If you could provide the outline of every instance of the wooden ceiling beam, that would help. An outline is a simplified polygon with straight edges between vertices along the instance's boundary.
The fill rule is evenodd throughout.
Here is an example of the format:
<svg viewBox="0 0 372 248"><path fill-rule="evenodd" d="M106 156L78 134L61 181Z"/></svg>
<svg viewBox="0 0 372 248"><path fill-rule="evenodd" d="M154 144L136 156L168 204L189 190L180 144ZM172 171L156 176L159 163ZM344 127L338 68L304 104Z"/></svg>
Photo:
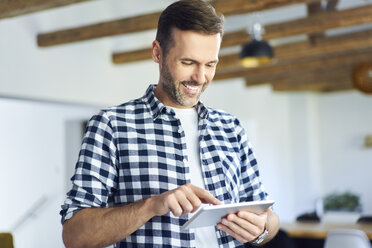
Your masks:
<svg viewBox="0 0 372 248"><path fill-rule="evenodd" d="M75 42L109 36L137 32L156 28L158 19L161 13L162 12L153 13L126 18L100 23L74 28L61 30L48 33L40 34L37 37L37 42L39 46L44 47ZM272 8L287 6L292 4L307 3L321 1L319 0L264 0L256 1L234 0L216 0L211 3L216 7L216 11L224 13L226 15L231 15L264 10Z"/></svg>
<svg viewBox="0 0 372 248"><path fill-rule="evenodd" d="M338 35L324 38L319 40L314 44L308 41L297 42L274 47L275 58L276 60L291 59L302 57L318 55L345 51L350 50L355 50L368 47L372 47L372 30L368 30L342 35ZM126 52L119 52L112 55L113 64L119 64L139 61L151 59L151 48L143 49ZM222 71L240 67L239 56L238 52L231 54L220 56L220 61L218 65L218 70Z"/></svg>
<svg viewBox="0 0 372 248"><path fill-rule="evenodd" d="M284 22L267 25L265 27L265 34L263 35L263 39L268 40L303 34L309 34L319 32L323 32L329 29L353 26L356 25L370 24L372 21L372 4L369 5L352 8L340 11L326 12L321 12L305 18ZM230 45L228 46L240 45L250 39L249 35L245 32L247 31L243 29L228 33L227 32L222 40Z"/></svg>
<svg viewBox="0 0 372 248"><path fill-rule="evenodd" d="M320 0L261 0L257 1L237 0L215 0L209 2L215 7L216 11L222 13L227 16L232 15L241 14L264 10L286 6L297 4L306 4L316 2L320 2Z"/></svg>
<svg viewBox="0 0 372 248"><path fill-rule="evenodd" d="M251 77L246 77L245 80L246 86L252 86L265 84L278 85L282 84L286 85L293 84L310 84L319 81L333 80L336 77L340 77L350 79L352 74L353 66L349 65L341 65L341 66L322 68L317 68L309 70L304 71L282 72L272 74L270 77L263 77L259 78Z"/></svg>
<svg viewBox="0 0 372 248"><path fill-rule="evenodd" d="M362 49L372 47L372 28L371 30L356 32L342 35L338 35L332 36L317 40L317 42L313 43L309 41L304 41L287 44L274 47L275 60L279 61L284 60L300 58L302 57L317 56L324 54L337 53L341 53L345 51ZM242 68L239 61L239 53L234 53L228 55L220 56L220 61L218 64L217 70L220 72Z"/></svg>
<svg viewBox="0 0 372 248"><path fill-rule="evenodd" d="M151 59L152 57L152 50L151 48L148 48L144 49L134 50L126 52L121 52L113 53L112 56L112 62L115 64L121 64L125 63L136 62Z"/></svg>
<svg viewBox="0 0 372 248"><path fill-rule="evenodd" d="M317 2L315 3L311 3L307 4L307 10L308 16L310 16L324 11L322 7L322 6L321 2ZM315 44L317 40L324 38L325 34L324 32L318 32L316 33L308 34L308 37L309 41L313 44Z"/></svg>
<svg viewBox="0 0 372 248"><path fill-rule="evenodd" d="M346 90L349 90L354 88L352 84L352 76L353 66L347 65L349 66L343 66L331 68L323 68L316 70L301 73L299 72L290 73L285 77L277 78L270 83L274 91L303 91L330 92ZM246 82L246 85L249 86L249 82Z"/></svg>
<svg viewBox="0 0 372 248"><path fill-rule="evenodd" d="M347 27L357 25L368 24L372 22L372 4L369 5L352 8L340 11L322 12L317 13L312 15L307 18L300 19L286 22L282 23L278 23L265 26L265 32L267 33L263 37L268 40L275 38L297 35L302 34L309 34L318 32L322 32L334 28Z"/></svg>
<svg viewBox="0 0 372 248"><path fill-rule="evenodd" d="M87 0L24 0L9 0L7 1L0 1L0 19L22 15L36 12L58 7L66 6L72 4L82 2ZM292 4L313 2L321 0L275 0L277 1L269 0L261 0L260 3L256 4L242 0L237 0L231 1L228 5L226 0L216 0L211 2L215 7L218 11L223 12L227 15L236 14L240 11L243 13L251 11L257 11L258 8L265 9L280 7L284 5L288 5Z"/></svg>
<svg viewBox="0 0 372 248"><path fill-rule="evenodd" d="M246 86L250 87L255 85L270 84L275 91L313 91L324 92L344 90L352 88L352 75L353 67L349 65L347 66L331 67L314 69L309 71L301 72L284 72L273 77L266 82L260 82L252 83L251 79L249 78L246 79Z"/></svg>
<svg viewBox="0 0 372 248"><path fill-rule="evenodd" d="M335 92L347 90L355 89L352 84L350 80L340 79L341 80L331 81L321 81L315 82L311 84L304 84L292 85L278 84L272 85L272 89L275 91L283 91L288 92L295 91L293 92L301 91L305 91L326 92Z"/></svg>
<svg viewBox="0 0 372 248"><path fill-rule="evenodd" d="M88 0L57 0L59 1L51 0L6 0L4 1L0 1L0 19L5 18L13 17L17 16L36 12L53 8L65 6L76 3L87 1Z"/></svg>
<svg viewBox="0 0 372 248"><path fill-rule="evenodd" d="M144 15L131 17L113 21L100 23L69 29L62 30L49 33L41 34L37 35L37 40L38 46L43 47L64 44L109 36L137 32L143 30L147 30L156 28L158 19L161 13L152 13Z"/></svg>
<svg viewBox="0 0 372 248"><path fill-rule="evenodd" d="M265 75L285 72L298 71L303 71L320 68L335 67L343 65L349 65L354 64L359 62L363 62L370 61L372 57L372 47L365 49L361 49L354 51L347 51L342 53L334 54L330 54L322 56L314 56L305 58L297 59L292 59L283 61L276 64L264 67L260 67L251 69L242 69L225 72L219 72L215 74L214 80L221 80L226 79L244 77L242 78L250 77L254 77L258 79L265 77Z"/></svg>
<svg viewBox="0 0 372 248"><path fill-rule="evenodd" d="M352 76L352 70L351 66L339 66L341 67L330 68L327 70L316 70L320 73L307 72L301 73L290 73L286 78L276 79L268 83L274 85L285 85L290 86L312 84L319 82L333 82L342 81L346 80L351 82Z"/></svg>
<svg viewBox="0 0 372 248"><path fill-rule="evenodd" d="M263 37L267 40L285 37L290 34L291 35L301 34L305 33L308 34L320 32L323 32L331 28L337 28L345 26L358 25L364 24L372 22L372 5L360 7L341 11L325 12L315 14L307 18L299 19L293 21L269 25L265 26L266 33ZM118 52L113 55L113 62L118 64L139 61L151 58L150 48L143 49L125 52ZM240 45L248 41L250 38L245 29L224 34L221 46L224 47ZM147 57L142 55L147 54ZM138 59L136 56L138 54ZM277 54L275 54L276 58Z"/></svg>
<svg viewBox="0 0 372 248"><path fill-rule="evenodd" d="M330 36L320 40L314 45L306 41L304 42L300 42L278 46L276 50L278 60L279 59L294 59L300 57L315 56L324 54L337 53L341 53L347 51L358 50L370 47L372 47L372 29L369 30L361 31L347 34Z"/></svg>

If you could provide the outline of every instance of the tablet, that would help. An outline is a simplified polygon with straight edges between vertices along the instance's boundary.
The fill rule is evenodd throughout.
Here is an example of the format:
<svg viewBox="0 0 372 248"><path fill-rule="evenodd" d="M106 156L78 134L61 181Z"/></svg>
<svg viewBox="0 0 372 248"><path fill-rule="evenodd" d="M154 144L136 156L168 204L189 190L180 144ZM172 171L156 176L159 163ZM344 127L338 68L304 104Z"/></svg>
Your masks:
<svg viewBox="0 0 372 248"><path fill-rule="evenodd" d="M275 200L264 200L262 201L256 201L236 203L229 204L215 205L207 205L199 208L194 214L182 227L184 229L201 227L208 226L213 226L221 222L222 217L226 216L226 215L231 213L235 213L241 210L246 210L254 213L259 214L274 204Z"/></svg>

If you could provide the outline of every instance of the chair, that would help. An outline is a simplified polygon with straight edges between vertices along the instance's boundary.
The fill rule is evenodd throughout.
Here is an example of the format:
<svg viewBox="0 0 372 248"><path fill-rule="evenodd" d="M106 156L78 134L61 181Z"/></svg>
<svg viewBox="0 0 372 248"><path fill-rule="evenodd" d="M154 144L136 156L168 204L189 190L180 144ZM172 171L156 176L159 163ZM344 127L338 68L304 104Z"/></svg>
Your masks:
<svg viewBox="0 0 372 248"><path fill-rule="evenodd" d="M355 229L340 229L338 230L332 230L328 232L327 236L325 241L324 248L371 248L371 244L365 233L363 231Z"/></svg>
<svg viewBox="0 0 372 248"><path fill-rule="evenodd" d="M11 233L0 233L0 247L3 248L14 248L13 243L13 237Z"/></svg>
<svg viewBox="0 0 372 248"><path fill-rule="evenodd" d="M372 216L361 216L357 221L357 223L372 223Z"/></svg>

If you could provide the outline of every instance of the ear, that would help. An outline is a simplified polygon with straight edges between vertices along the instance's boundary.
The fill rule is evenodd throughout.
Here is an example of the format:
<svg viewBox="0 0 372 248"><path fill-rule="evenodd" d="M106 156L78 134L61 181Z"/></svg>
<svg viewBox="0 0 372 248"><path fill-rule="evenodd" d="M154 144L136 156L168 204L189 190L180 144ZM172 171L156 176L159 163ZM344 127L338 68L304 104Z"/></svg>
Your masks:
<svg viewBox="0 0 372 248"><path fill-rule="evenodd" d="M161 61L161 57L162 53L161 49L160 44L157 40L154 40L152 43L152 56L153 60L157 63L160 63Z"/></svg>

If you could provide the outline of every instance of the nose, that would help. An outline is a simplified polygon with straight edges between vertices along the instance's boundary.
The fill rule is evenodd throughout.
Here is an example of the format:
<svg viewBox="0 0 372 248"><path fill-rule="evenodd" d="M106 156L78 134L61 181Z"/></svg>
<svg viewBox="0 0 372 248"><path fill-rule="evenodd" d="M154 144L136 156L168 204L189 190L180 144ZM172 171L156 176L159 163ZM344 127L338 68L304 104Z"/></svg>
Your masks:
<svg viewBox="0 0 372 248"><path fill-rule="evenodd" d="M199 65L201 66L197 66L194 71L192 78L192 80L198 82L198 84L202 84L206 82L207 80L206 75L206 71L204 67L205 66Z"/></svg>

